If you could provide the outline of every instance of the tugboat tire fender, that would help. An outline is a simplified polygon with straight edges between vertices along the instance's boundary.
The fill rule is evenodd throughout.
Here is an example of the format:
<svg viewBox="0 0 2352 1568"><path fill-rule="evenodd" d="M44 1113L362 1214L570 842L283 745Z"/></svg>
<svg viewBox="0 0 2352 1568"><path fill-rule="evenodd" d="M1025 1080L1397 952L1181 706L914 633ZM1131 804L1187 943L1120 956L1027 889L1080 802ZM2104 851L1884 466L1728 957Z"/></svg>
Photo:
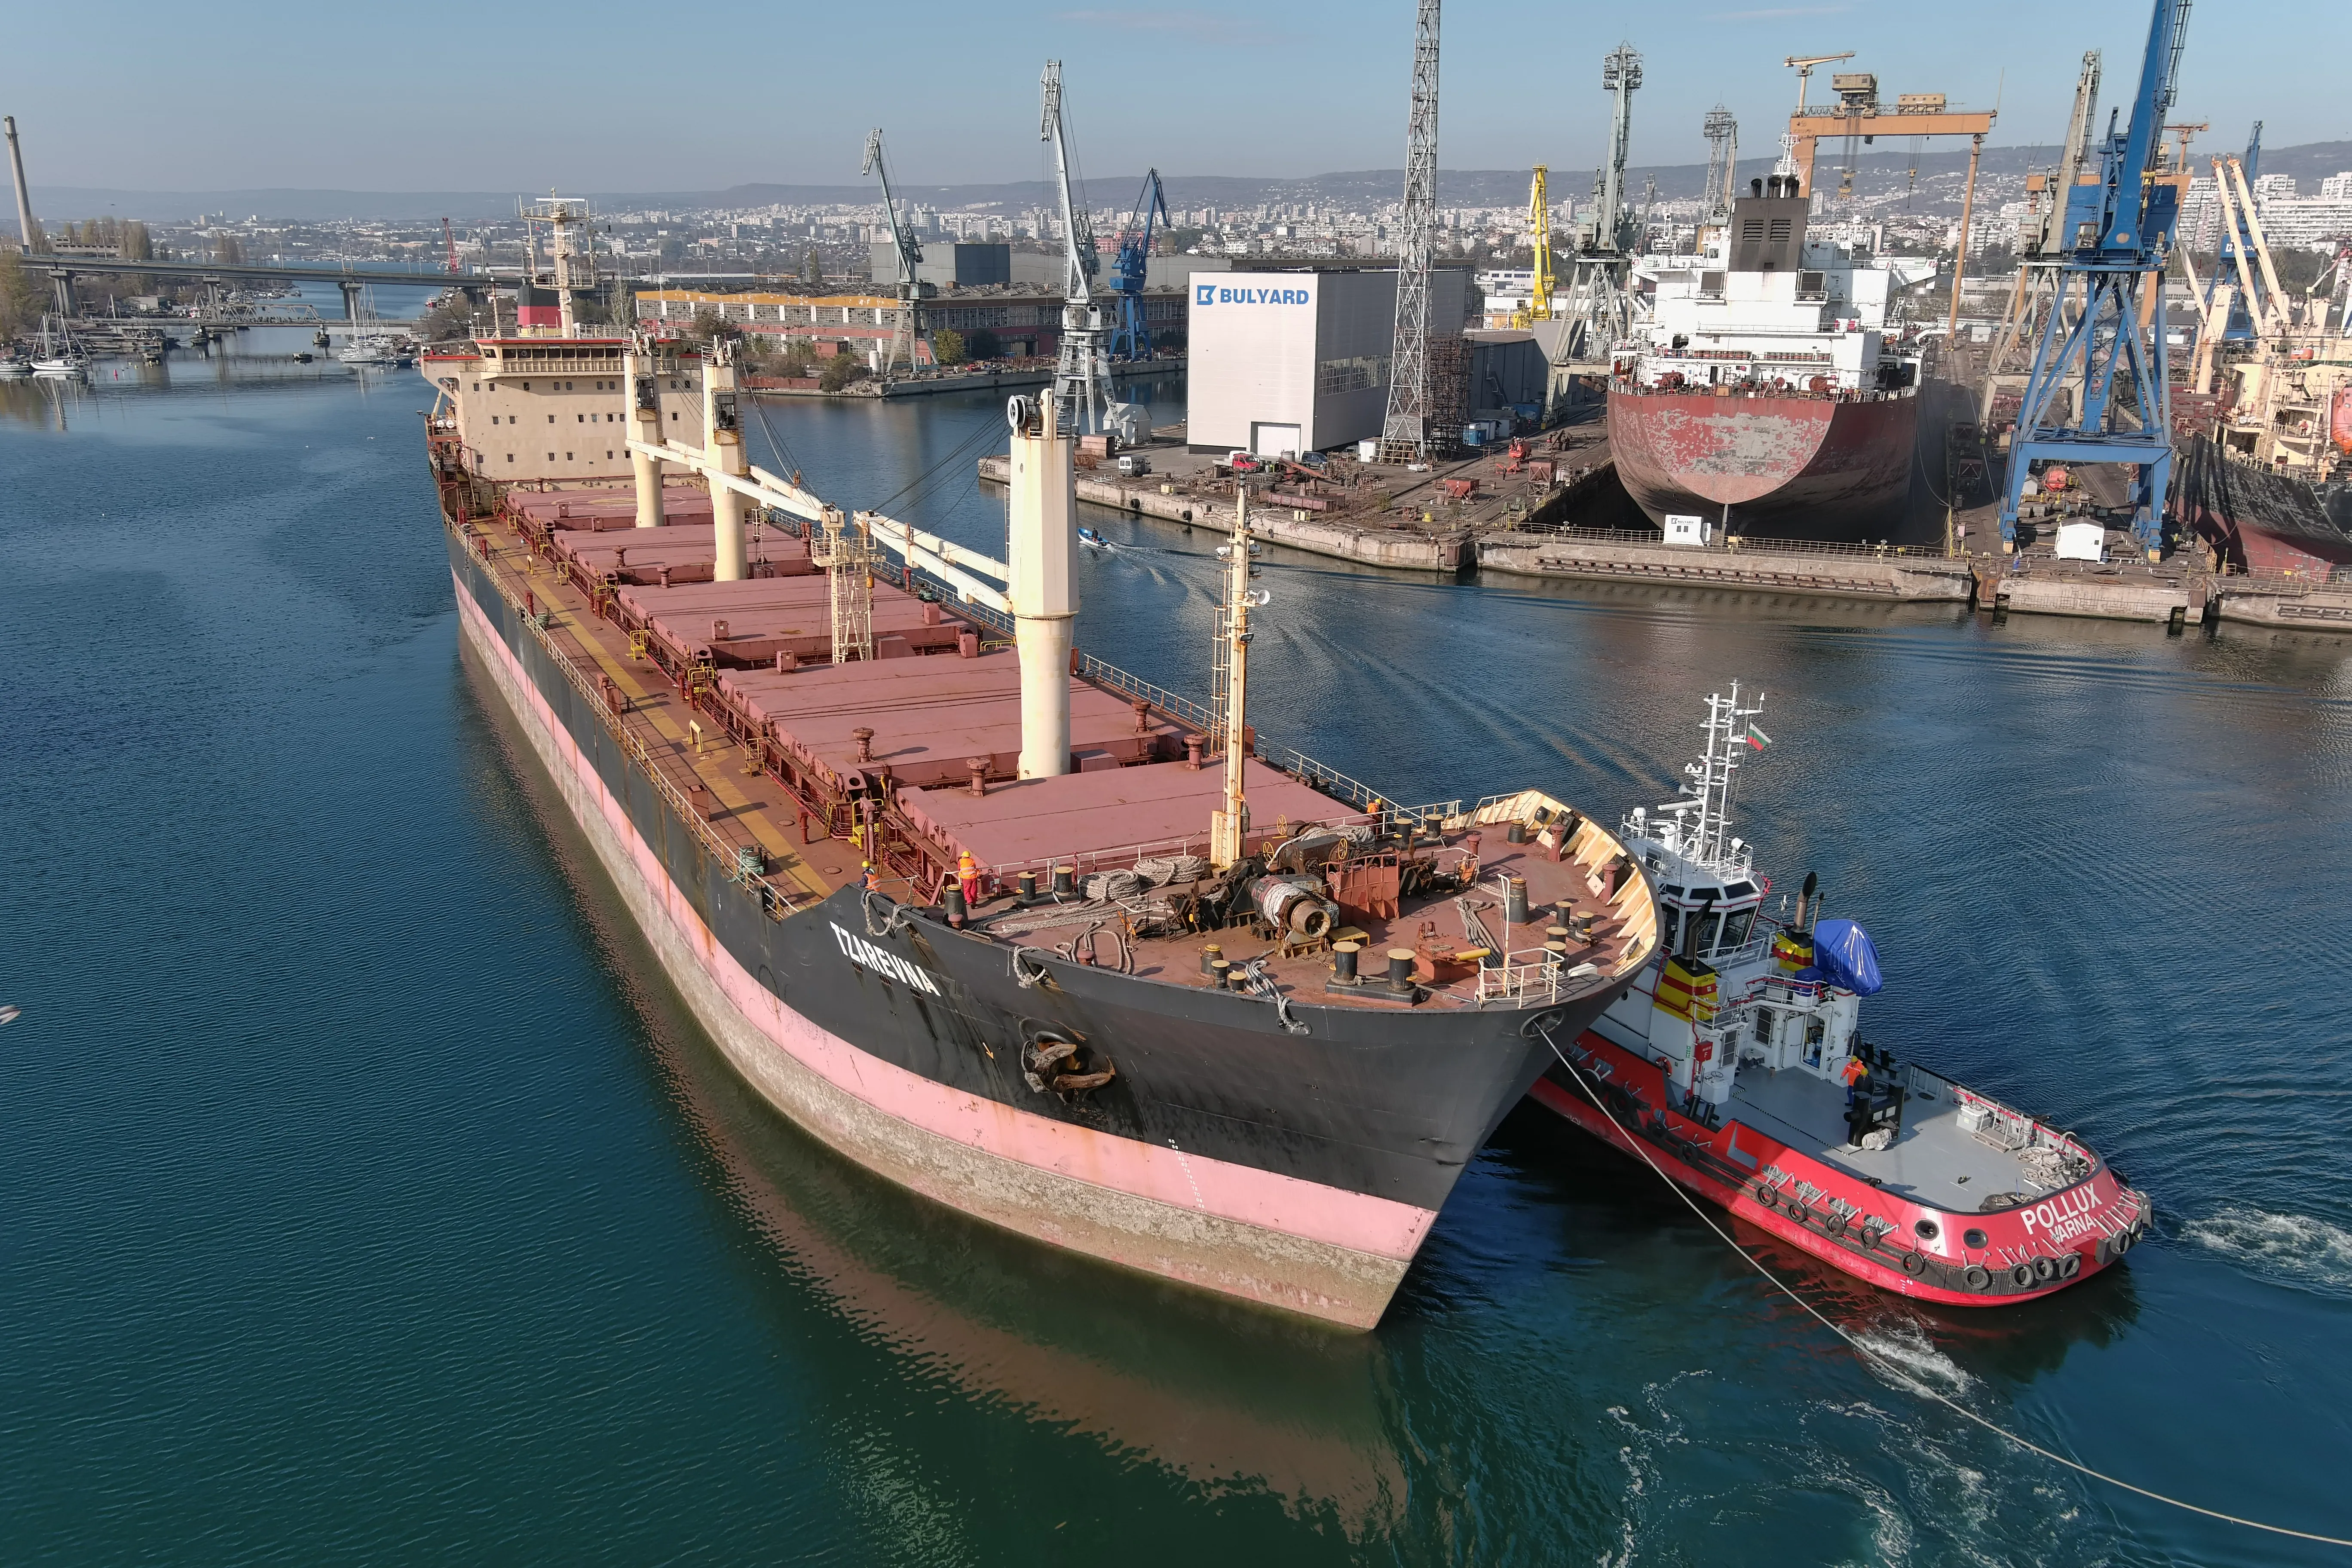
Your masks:
<svg viewBox="0 0 2352 1568"><path fill-rule="evenodd" d="M1927 1259L1918 1252L1907 1251L1902 1257L1900 1266L1906 1274L1915 1279L1922 1277L1927 1268Z"/></svg>
<svg viewBox="0 0 2352 1568"><path fill-rule="evenodd" d="M2035 1280L2046 1283L2059 1274L2059 1266L2056 1260L2044 1255L2032 1260L2032 1270Z"/></svg>
<svg viewBox="0 0 2352 1568"><path fill-rule="evenodd" d="M1755 1184L1751 1194L1755 1202L1767 1210L1776 1207L1775 1191L1769 1181L1759 1179Z"/></svg>
<svg viewBox="0 0 2352 1568"><path fill-rule="evenodd" d="M2068 1252L2057 1261L2057 1272L2060 1279L2071 1279L2080 1272L2083 1261L2079 1253Z"/></svg>
<svg viewBox="0 0 2352 1568"><path fill-rule="evenodd" d="M1962 1278L1965 1284L1971 1290L1981 1291L1990 1289L1991 1277L1989 1271L1979 1265L1969 1265L1963 1271Z"/></svg>
<svg viewBox="0 0 2352 1568"><path fill-rule="evenodd" d="M2020 1264L2009 1270L2009 1278L2011 1284L2020 1289L2029 1288L2035 1282L2036 1270L2033 1266Z"/></svg>

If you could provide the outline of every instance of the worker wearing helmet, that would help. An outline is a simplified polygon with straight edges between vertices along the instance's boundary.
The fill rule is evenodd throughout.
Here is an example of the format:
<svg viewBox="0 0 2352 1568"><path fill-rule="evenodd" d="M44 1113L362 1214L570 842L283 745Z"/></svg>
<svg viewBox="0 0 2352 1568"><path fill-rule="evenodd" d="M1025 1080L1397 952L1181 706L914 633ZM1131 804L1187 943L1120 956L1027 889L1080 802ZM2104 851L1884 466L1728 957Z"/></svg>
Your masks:
<svg viewBox="0 0 2352 1568"><path fill-rule="evenodd" d="M960 853L957 872L962 894L967 907L976 906L981 897L981 880L973 856L967 850Z"/></svg>

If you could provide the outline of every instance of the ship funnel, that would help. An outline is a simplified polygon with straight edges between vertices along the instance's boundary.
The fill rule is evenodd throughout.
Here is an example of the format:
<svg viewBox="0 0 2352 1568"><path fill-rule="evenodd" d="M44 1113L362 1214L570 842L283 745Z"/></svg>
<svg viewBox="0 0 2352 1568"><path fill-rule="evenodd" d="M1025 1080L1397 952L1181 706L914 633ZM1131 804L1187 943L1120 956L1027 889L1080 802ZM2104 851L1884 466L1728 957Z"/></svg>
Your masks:
<svg viewBox="0 0 2352 1568"><path fill-rule="evenodd" d="M1040 398L1013 397L1006 406L1011 428L1009 587L1021 677L1022 742L1017 775L1023 779L1060 775L1070 772L1070 692L1072 637L1078 603L1072 574L1076 545L1075 479L1071 442L1063 434L1051 392Z"/></svg>
<svg viewBox="0 0 2352 1568"><path fill-rule="evenodd" d="M1817 874L1809 871L1801 889L1792 929L1801 931L1809 930L1811 923L1809 913L1814 904L1819 880Z"/></svg>

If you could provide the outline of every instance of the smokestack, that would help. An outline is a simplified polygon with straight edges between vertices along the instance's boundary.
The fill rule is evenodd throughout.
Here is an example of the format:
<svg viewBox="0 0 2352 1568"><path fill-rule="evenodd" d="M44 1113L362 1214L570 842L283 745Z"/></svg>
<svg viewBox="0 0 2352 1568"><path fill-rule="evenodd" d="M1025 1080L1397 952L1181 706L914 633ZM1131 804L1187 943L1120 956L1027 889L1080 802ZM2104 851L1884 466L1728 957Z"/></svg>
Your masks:
<svg viewBox="0 0 2352 1568"><path fill-rule="evenodd" d="M45 247L37 247L35 236L37 231L29 202L29 195L22 161L17 132L13 116L5 116L5 132L14 184L17 216L24 249L28 254Z"/></svg>
<svg viewBox="0 0 2352 1568"><path fill-rule="evenodd" d="M1021 677L1022 742L1017 773L1020 779L1061 775L1070 771L1069 689L1074 618L1079 606L1071 572L1076 547L1075 479L1070 441L1061 434L1051 392L1036 400L1018 396L1009 401L1011 522L1008 556L1009 587Z"/></svg>

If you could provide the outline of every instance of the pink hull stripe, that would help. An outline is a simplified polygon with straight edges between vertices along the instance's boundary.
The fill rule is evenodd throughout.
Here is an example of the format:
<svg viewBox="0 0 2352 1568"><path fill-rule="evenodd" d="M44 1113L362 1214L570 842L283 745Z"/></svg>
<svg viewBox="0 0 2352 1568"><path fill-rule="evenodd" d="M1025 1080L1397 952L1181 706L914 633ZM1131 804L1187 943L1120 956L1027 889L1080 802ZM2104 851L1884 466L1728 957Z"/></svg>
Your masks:
<svg viewBox="0 0 2352 1568"><path fill-rule="evenodd" d="M1160 1203L1375 1256L1409 1261L1435 1217L1433 1211L1069 1125L950 1089L865 1052L785 1007L720 944L669 879L662 864L453 571L458 605L530 702L532 710L660 900L666 913L733 1005L779 1047L845 1092L908 1123L1005 1160Z"/></svg>

